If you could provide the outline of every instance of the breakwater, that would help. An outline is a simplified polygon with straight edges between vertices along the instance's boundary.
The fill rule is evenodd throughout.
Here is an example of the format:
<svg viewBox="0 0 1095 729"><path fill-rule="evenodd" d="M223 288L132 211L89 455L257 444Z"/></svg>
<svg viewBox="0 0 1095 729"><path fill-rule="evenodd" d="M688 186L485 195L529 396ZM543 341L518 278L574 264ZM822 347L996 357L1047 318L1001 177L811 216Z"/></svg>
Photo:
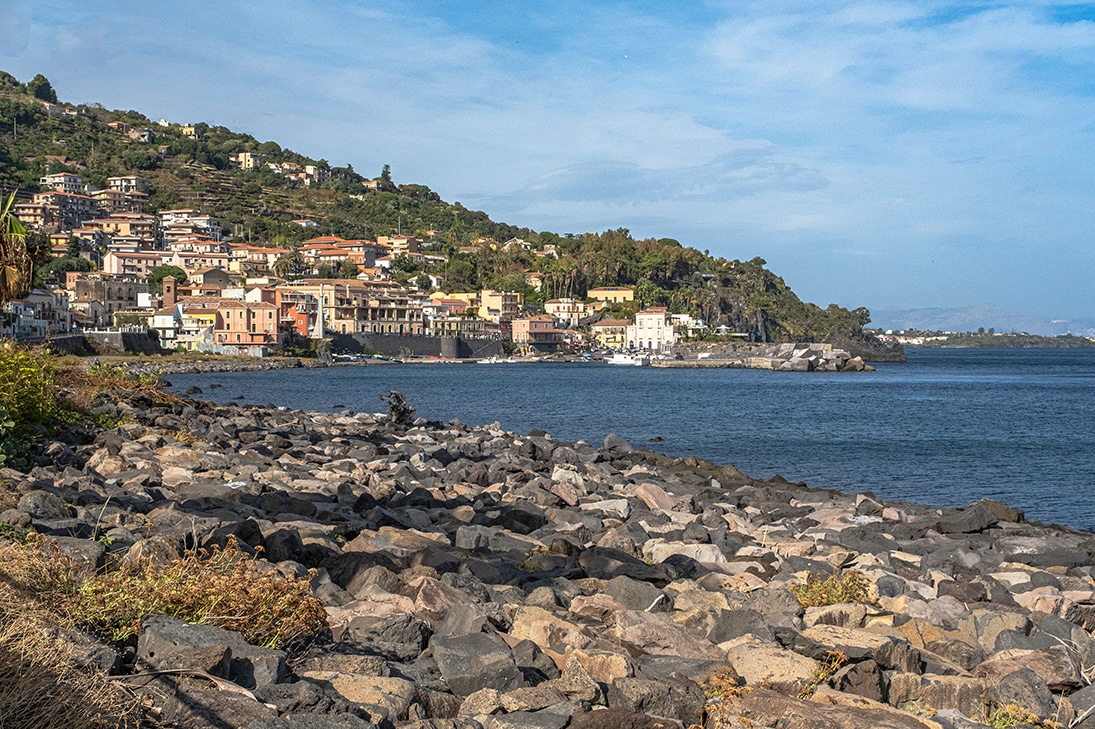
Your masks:
<svg viewBox="0 0 1095 729"><path fill-rule="evenodd" d="M137 651L113 669L145 676L145 699L175 726L320 726L472 729L688 726L962 727L1014 703L1035 718L1067 722L1095 705L1087 680L1095 663L1094 543L1089 534L1025 523L1021 514L991 500L950 511L748 477L732 466L663 456L610 435L597 444L561 442L540 431L520 436L500 429L362 413L318 413L193 402L165 405L125 397L95 404L101 415L126 421L117 428L89 433L90 442L49 442L31 474L2 473L19 500L0 520L58 538L59 548L97 566L133 554L181 555L187 547L212 547L233 536L288 574L308 575L327 612L329 633L298 655L246 645L223 631L157 618L146 619ZM853 601L804 607L791 588L835 575L863 581ZM200 670L244 690L227 692L176 669Z"/></svg>

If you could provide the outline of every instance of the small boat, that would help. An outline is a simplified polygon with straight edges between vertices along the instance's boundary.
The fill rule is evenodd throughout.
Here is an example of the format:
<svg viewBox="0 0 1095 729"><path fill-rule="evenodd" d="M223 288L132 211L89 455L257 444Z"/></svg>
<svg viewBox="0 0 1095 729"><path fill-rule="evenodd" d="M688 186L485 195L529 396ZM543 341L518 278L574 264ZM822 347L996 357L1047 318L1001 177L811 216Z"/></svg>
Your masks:
<svg viewBox="0 0 1095 729"><path fill-rule="evenodd" d="M651 356L644 354L636 354L614 353L611 357L605 360L607 364L617 365L638 366L649 366L651 363Z"/></svg>

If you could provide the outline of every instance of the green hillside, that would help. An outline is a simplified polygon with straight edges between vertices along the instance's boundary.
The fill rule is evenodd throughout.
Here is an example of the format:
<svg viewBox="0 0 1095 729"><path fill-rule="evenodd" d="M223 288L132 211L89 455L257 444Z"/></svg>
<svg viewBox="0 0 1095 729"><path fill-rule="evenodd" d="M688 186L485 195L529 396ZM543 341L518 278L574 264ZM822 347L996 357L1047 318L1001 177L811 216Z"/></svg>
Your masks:
<svg viewBox="0 0 1095 729"><path fill-rule="evenodd" d="M19 188L25 197L38 190L37 181L43 174L66 171L81 175L87 183L104 187L109 176L137 174L152 180L149 213L176 207L196 207L218 218L227 236L258 245L292 246L309 237L327 233L347 238L367 238L398 233L413 234L426 244L424 252L445 260L426 264L397 261L395 277L406 281L430 272L443 276L447 291L474 290L484 287L523 291L530 303L563 296L584 297L589 288L600 286L633 286L643 306L665 305L673 312L697 315L713 327L723 325L753 341L862 341L869 314L865 309L848 310L831 303L826 309L803 301L759 257L745 262L715 257L667 238L635 240L625 228L573 236L537 231L493 221L485 213L447 202L423 184L395 184L387 167L375 178L364 177L348 166L338 167L222 127L195 123L193 138L178 124L163 126L138 112L59 102L48 80L38 76L26 85L0 70L0 189ZM263 163L312 165L330 175L330 181L305 186L267 168L236 170L230 160L241 151L257 154ZM539 293L526 283L526 272L538 272L544 284ZM515 238L528 242L531 248L485 244L484 239L502 242ZM307 229L291 221L309 218L319 226ZM110 121L128 124L129 133L108 128ZM148 129L155 139L141 142L138 132ZM558 257L537 255L553 245ZM609 314L627 315L633 310L621 309Z"/></svg>

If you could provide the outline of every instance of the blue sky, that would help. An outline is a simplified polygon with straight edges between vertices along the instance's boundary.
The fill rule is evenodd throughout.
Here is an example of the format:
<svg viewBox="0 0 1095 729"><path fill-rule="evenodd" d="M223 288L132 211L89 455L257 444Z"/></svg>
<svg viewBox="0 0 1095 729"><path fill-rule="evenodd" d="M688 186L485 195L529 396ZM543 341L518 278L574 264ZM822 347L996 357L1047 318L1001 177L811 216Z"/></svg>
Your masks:
<svg viewBox="0 0 1095 729"><path fill-rule="evenodd" d="M626 227L637 237L668 237L727 258L762 257L801 296L816 303L886 309L986 305L1041 317L1095 317L1095 4L1042 2L786 2L782 0L713 0L695 3L440 0L379 3L347 0L157 3L4 0L0 7L0 68L25 81L43 72L66 101L137 110L155 119L220 124L372 176L388 163L397 182L416 182L504 222L561 233Z"/></svg>

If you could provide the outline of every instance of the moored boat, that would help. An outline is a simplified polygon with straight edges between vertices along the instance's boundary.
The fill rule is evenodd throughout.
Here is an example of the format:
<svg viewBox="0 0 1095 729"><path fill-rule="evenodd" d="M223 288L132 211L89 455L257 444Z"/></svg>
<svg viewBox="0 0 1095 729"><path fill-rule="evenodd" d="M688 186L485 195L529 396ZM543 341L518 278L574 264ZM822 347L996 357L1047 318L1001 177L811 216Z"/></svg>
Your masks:
<svg viewBox="0 0 1095 729"><path fill-rule="evenodd" d="M634 366L648 366L652 363L649 355L640 353L636 354L614 353L611 357L605 360L607 364Z"/></svg>

